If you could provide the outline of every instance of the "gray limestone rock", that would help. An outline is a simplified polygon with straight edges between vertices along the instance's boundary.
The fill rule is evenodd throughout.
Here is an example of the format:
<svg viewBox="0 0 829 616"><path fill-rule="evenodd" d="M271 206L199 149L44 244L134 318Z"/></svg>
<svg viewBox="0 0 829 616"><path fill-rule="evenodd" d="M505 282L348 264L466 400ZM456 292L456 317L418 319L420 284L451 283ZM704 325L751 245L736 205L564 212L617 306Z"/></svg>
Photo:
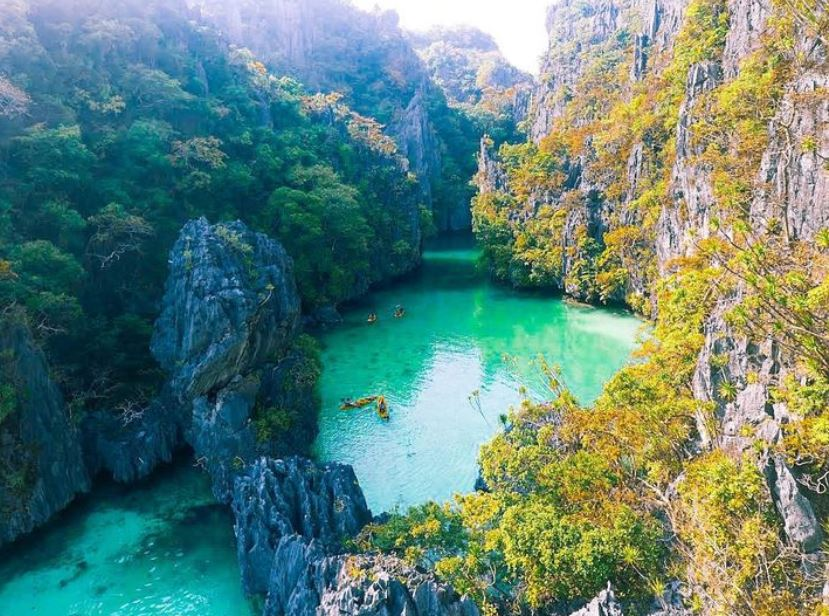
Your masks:
<svg viewBox="0 0 829 616"><path fill-rule="evenodd" d="M69 416L63 397L51 378L44 356L35 345L27 327L14 323L4 323L0 329L0 360L4 376L14 387L15 407L0 423L0 545L10 542L40 526L69 504L77 494L90 489L90 479L84 464L79 431Z"/></svg>
<svg viewBox="0 0 829 616"><path fill-rule="evenodd" d="M272 360L285 351L298 329L300 301L294 280L292 262L280 244L261 234L253 233L240 222L212 225L202 218L186 224L171 253L170 272L162 305L162 312L156 324L151 346L152 352L163 368L170 374L172 390L182 400L191 399L218 391L236 377Z"/></svg>
<svg viewBox="0 0 829 616"><path fill-rule="evenodd" d="M277 548L284 537L299 535L308 540L316 540L322 549L329 553L340 551L342 540L355 536L372 517L351 467L337 464L320 466L301 458L279 460L260 458L253 463L235 481L232 504L236 522L237 549L245 590L252 594L266 593L272 564Z"/></svg>

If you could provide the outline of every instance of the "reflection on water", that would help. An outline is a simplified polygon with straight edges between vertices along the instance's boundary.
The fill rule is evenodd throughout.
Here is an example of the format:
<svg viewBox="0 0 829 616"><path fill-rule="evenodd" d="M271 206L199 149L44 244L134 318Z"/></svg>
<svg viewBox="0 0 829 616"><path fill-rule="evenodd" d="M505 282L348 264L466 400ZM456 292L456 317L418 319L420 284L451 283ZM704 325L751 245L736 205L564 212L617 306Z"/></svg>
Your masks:
<svg viewBox="0 0 829 616"><path fill-rule="evenodd" d="M323 359L321 430L314 449L322 459L352 463L372 509L377 512L433 499L446 499L456 492L470 490L475 481L477 449L499 428L499 416L520 400L518 389L525 384L535 398L544 398L545 392L537 361L539 354L561 367L566 384L583 403L596 398L604 382L627 361L641 323L626 313L575 306L540 294L521 293L490 283L476 268L477 254L470 245L444 244L426 253L422 272L414 278L375 293L346 313L344 324L322 335ZM340 399L380 393L388 396L392 418L386 425L372 411L340 411ZM396 303L406 307L406 318L396 320L392 315ZM368 312L376 311L380 320L371 326L365 322ZM478 390L480 406L470 404L469 396Z"/></svg>
<svg viewBox="0 0 829 616"><path fill-rule="evenodd" d="M0 615L5 616L42 615L46 616L145 615L251 616L253 612L242 593L232 528L232 516L227 509L214 503L206 477L184 462L162 472L150 482L132 487L105 485L72 506L54 522L31 538L8 547L0 555Z"/></svg>

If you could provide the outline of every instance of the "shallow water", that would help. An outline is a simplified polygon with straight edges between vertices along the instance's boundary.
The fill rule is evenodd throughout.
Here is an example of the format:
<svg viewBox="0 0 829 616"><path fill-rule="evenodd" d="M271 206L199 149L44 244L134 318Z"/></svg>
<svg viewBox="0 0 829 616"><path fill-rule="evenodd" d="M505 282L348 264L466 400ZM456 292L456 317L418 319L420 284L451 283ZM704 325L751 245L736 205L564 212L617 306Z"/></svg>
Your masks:
<svg viewBox="0 0 829 616"><path fill-rule="evenodd" d="M583 402L591 402L600 392L603 383L629 359L641 322L625 312L576 306L542 294L518 292L492 283L476 268L477 252L466 238L447 238L425 253L423 270L410 279L374 293L344 313L345 322L321 335L324 368L321 384L323 407L315 451L321 460L352 463L372 511L379 512L432 499L446 500L457 492L471 491L477 474L477 450L500 428L499 416L521 400L519 389L524 385L532 397L543 399L547 394L537 359L542 353L548 362L560 365L566 385ZM391 421L383 422L372 409L345 411L338 409L341 399L384 393L390 403ZM397 320L391 316L397 303L406 307L406 317ZM366 317L373 310L379 315L378 323L369 325Z"/></svg>
<svg viewBox="0 0 829 616"><path fill-rule="evenodd" d="M214 503L206 476L185 461L158 473L151 481L137 486L125 487L108 484L96 488L95 493L75 503L46 528L0 553L0 615L89 616L99 615L140 616L147 615L250 616L254 614L242 592L232 527L232 515L227 509Z"/></svg>

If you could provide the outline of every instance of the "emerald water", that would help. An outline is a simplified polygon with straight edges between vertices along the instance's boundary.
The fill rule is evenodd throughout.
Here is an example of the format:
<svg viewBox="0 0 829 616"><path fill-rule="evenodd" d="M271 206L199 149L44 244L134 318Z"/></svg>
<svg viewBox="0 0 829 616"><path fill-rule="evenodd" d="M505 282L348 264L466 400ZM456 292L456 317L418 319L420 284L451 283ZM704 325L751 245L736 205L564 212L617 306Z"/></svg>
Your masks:
<svg viewBox="0 0 829 616"><path fill-rule="evenodd" d="M628 360L641 322L626 313L574 305L546 295L520 292L491 283L476 267L477 253L469 239L445 238L425 252L423 268L410 279L372 294L344 313L344 323L321 335L323 370L321 385L323 406L315 452L321 460L351 463L374 513L431 499L446 500L457 492L471 491L477 474L477 450L500 428L499 416L521 401L520 388L525 385L529 396L542 399L547 396L538 357L560 366L565 383L581 402L591 402L599 393L604 382ZM340 411L340 399L385 394L390 406L390 421L382 421L371 407L361 410ZM399 320L392 316L397 303L405 306L405 316ZM368 313L377 312L378 322L367 324Z"/></svg>
<svg viewBox="0 0 829 616"><path fill-rule="evenodd" d="M41 615L46 616L161 616L250 616L254 614L241 589L232 525L232 515L227 509L214 503L206 476L185 461L157 473L149 482L129 487L108 484L96 487L95 492L75 503L52 523L29 538L0 551L0 615L7 616Z"/></svg>
<svg viewBox="0 0 829 616"><path fill-rule="evenodd" d="M499 415L520 400L519 387L526 385L530 396L546 396L539 371L532 361L540 354L560 365L567 384L583 402L595 398L603 384L628 358L640 322L624 313L574 306L544 295L521 293L489 283L475 268L476 250L465 240L448 239L426 252L423 270L411 278L375 293L345 312L345 322L322 335L324 369L321 385L323 408L315 451L320 458L353 464L371 507L377 512L470 490L475 480L477 450L499 427ZM150 481L129 488L106 483L76 503L44 529L0 553L0 616L87 616L104 615L131 616L151 615L250 616L254 613L241 590L230 511L213 503L206 477L184 460L156 474ZM391 420L383 423L372 410L340 411L340 398L385 393L390 404ZM397 303L407 309L404 319L391 317ZM365 323L368 312L377 311L377 324ZM477 391L477 404L468 399Z"/></svg>

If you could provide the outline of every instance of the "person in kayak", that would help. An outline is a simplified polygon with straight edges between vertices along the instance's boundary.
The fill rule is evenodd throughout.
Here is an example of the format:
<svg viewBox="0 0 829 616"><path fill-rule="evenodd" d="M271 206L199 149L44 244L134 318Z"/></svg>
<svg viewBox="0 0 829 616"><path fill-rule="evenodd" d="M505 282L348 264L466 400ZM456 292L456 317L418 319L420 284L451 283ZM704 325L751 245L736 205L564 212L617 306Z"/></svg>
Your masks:
<svg viewBox="0 0 829 616"><path fill-rule="evenodd" d="M384 420L389 420L389 413L388 406L386 400L384 396L379 396L377 400L377 411L380 418Z"/></svg>

